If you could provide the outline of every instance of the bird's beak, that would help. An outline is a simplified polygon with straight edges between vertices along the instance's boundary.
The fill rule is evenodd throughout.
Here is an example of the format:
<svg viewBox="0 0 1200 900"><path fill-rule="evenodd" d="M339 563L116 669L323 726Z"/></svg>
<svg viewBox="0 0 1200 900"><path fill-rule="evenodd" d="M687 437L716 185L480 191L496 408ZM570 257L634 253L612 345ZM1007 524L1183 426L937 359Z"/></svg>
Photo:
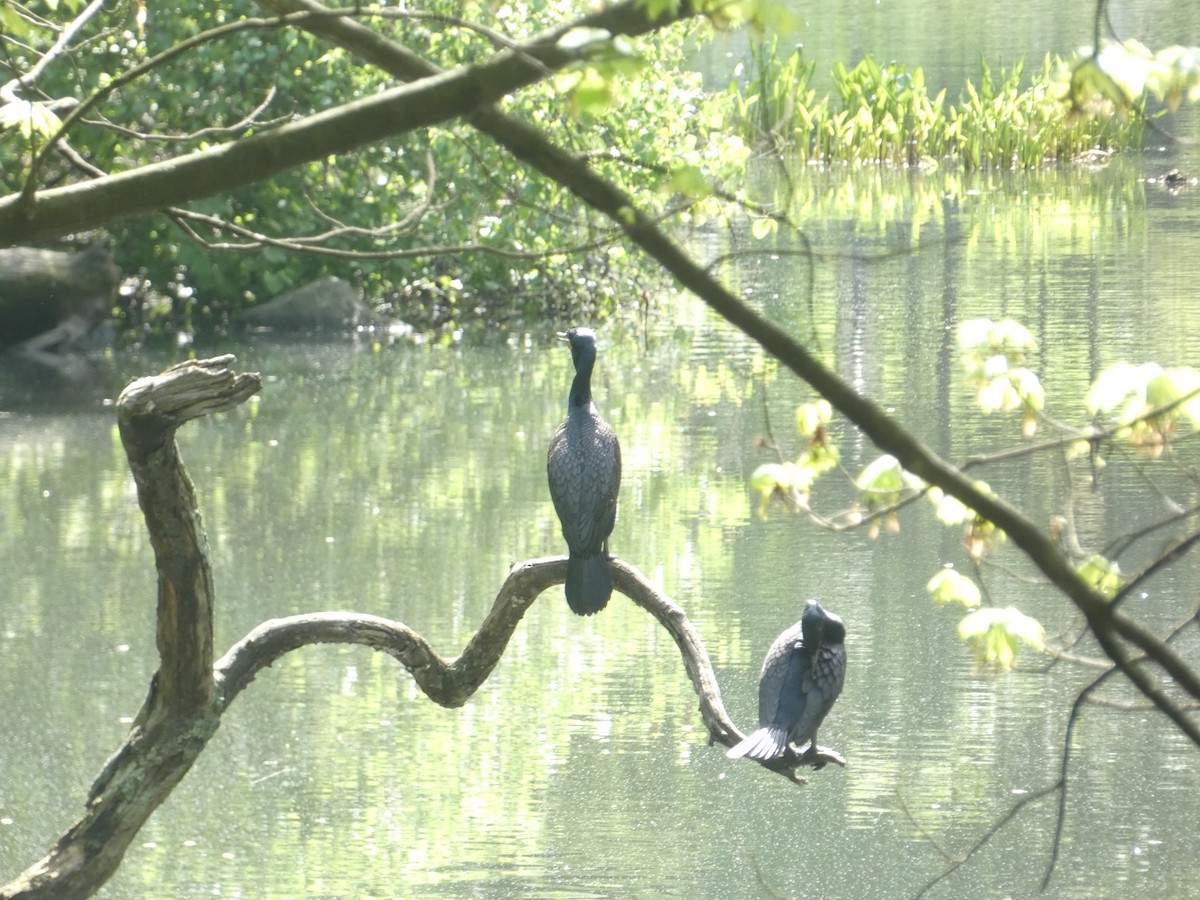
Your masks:
<svg viewBox="0 0 1200 900"><path fill-rule="evenodd" d="M569 342L569 336L567 332L557 332L556 335L558 341L563 342Z"/></svg>

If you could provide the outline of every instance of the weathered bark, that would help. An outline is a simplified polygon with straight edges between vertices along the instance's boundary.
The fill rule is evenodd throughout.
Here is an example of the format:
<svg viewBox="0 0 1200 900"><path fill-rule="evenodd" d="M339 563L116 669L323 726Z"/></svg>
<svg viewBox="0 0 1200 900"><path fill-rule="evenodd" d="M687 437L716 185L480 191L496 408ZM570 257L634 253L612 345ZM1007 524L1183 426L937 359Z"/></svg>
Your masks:
<svg viewBox="0 0 1200 900"><path fill-rule="evenodd" d="M192 488L174 442L174 430L189 420L238 405L260 388L258 375L234 375L225 367L232 357L180 364L155 377L136 380L119 396L117 411L120 430L155 553L158 576L158 646L161 660L147 698L125 743L106 765L91 790L84 815L55 844L46 856L0 892L0 897L72 898L90 896L113 874L139 828L179 782L216 729L219 719L212 669L212 599L208 555Z"/></svg>
<svg viewBox="0 0 1200 900"><path fill-rule="evenodd" d="M0 351L49 333L56 342L68 342L79 337L109 313L116 299L120 276L107 245L99 243L80 253L28 248L0 249Z"/></svg>
<svg viewBox="0 0 1200 900"><path fill-rule="evenodd" d="M217 729L223 712L263 669L288 652L310 644L341 643L367 646L398 659L429 699L449 708L463 705L491 674L525 613L541 593L565 580L566 557L536 559L513 565L484 621L457 658L446 660L420 635L401 623L362 613L324 612L265 621L214 663L212 579L207 545L193 488L174 442L175 429L190 420L238 406L262 387L259 376L229 372L230 356L175 365L158 376L139 379L128 386L118 400L118 424L154 551L158 576L157 639L160 661L146 700L126 740L101 771L89 793L84 814L35 865L0 890L0 898L83 898L95 893L116 870L139 829L185 775ZM731 746L743 737L724 709L715 673L702 641L683 610L623 561L612 559L615 588L652 614L674 638L700 702L700 713L713 743ZM810 757L769 768L800 784L797 767L845 762L835 752L823 749Z"/></svg>

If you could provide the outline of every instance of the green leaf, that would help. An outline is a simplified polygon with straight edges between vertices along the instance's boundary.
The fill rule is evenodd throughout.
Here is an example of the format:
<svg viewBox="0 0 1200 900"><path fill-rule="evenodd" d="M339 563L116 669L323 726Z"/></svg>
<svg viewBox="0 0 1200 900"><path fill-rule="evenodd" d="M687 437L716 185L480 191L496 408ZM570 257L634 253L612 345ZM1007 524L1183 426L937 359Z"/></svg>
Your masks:
<svg viewBox="0 0 1200 900"><path fill-rule="evenodd" d="M952 603L956 603L973 610L981 605L982 598L980 589L972 579L953 569L945 568L933 576L927 585L927 591L931 594L936 605L943 606Z"/></svg>
<svg viewBox="0 0 1200 900"><path fill-rule="evenodd" d="M1085 404L1091 413L1112 411L1130 396L1143 394L1147 383L1163 372L1162 367L1155 363L1151 363L1135 366L1127 362L1119 362L1103 370L1090 387L1085 398Z"/></svg>
<svg viewBox="0 0 1200 900"><path fill-rule="evenodd" d="M1044 628L1038 621L1011 607L1003 609L988 607L970 613L960 621L958 628L960 637L970 644L978 667L993 667L1002 671L1011 669L1016 660L1021 642L1039 651L1044 650Z"/></svg>
<svg viewBox="0 0 1200 900"><path fill-rule="evenodd" d="M855 485L863 495L869 507L892 504L899 498L899 494L905 485L902 468L894 456L883 454L865 467L856 480Z"/></svg>
<svg viewBox="0 0 1200 900"><path fill-rule="evenodd" d="M693 200L701 199L711 196L713 192L711 183L702 170L696 166L687 165L676 168L672 173L668 185L669 191L681 194Z"/></svg>
<svg viewBox="0 0 1200 900"><path fill-rule="evenodd" d="M25 139L30 139L35 133L46 138L53 136L61 126L61 119L44 104L20 100L15 100L0 107L0 131L14 126Z"/></svg>
<svg viewBox="0 0 1200 900"><path fill-rule="evenodd" d="M595 67L588 66L581 73L572 90L572 100L577 111L581 113L598 114L604 113L610 108L612 99L612 80Z"/></svg>
<svg viewBox="0 0 1200 900"><path fill-rule="evenodd" d="M812 437L820 427L828 424L832 419L832 408L829 402L823 398L813 403L802 404L796 411L796 426L800 434L805 437Z"/></svg>
<svg viewBox="0 0 1200 900"><path fill-rule="evenodd" d="M1121 581L1119 565L1115 561L1111 562L1101 555L1097 554L1092 556L1077 569L1077 573L1091 588L1110 600L1114 597L1120 588Z"/></svg>
<svg viewBox="0 0 1200 900"><path fill-rule="evenodd" d="M1190 367L1176 367L1165 370L1146 384L1145 393L1147 406L1153 409L1165 407L1179 402L1189 395L1196 394L1179 408L1179 412L1185 413L1195 426L1197 420L1197 402L1200 398L1200 373Z"/></svg>
<svg viewBox="0 0 1200 900"><path fill-rule="evenodd" d="M759 217L752 220L751 227L752 236L757 240L761 240L777 231L778 223L774 218L768 217Z"/></svg>
<svg viewBox="0 0 1200 900"><path fill-rule="evenodd" d="M769 495L779 486L783 485L790 480L784 464L776 463L769 463L758 466L750 477L750 485L752 489L764 495Z"/></svg>
<svg viewBox="0 0 1200 900"><path fill-rule="evenodd" d="M31 28L28 22L5 3L0 3L0 32L12 38L22 40L28 38L31 32Z"/></svg>
<svg viewBox="0 0 1200 900"><path fill-rule="evenodd" d="M769 463L758 466L751 476L750 483L751 488L760 494L759 515L764 521L767 517L767 506L770 499L777 492L788 495L798 500L806 496L811 488L815 475L811 469L799 466L794 463Z"/></svg>

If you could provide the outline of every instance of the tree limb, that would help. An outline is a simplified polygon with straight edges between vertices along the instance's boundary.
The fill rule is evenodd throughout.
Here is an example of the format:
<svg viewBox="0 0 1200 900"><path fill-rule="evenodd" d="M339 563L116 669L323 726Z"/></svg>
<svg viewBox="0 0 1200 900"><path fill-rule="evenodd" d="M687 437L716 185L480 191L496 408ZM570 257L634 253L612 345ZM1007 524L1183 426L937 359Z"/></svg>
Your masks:
<svg viewBox="0 0 1200 900"><path fill-rule="evenodd" d="M694 13L686 2L676 14L652 18L639 0L630 0L548 31L516 49L501 51L482 63L463 67L314 114L264 133L79 184L0 197L0 247L31 242L190 202L263 180L297 166L470 113L543 78L579 57L558 45L559 38L575 27L600 27L616 34L642 34ZM315 18L337 23L341 18L323 9ZM298 18L319 34L321 25L304 14Z"/></svg>
<svg viewBox="0 0 1200 900"><path fill-rule="evenodd" d="M84 815L56 842L47 855L0 891L0 899L89 897L112 876L139 829L182 779L216 731L222 714L259 672L292 650L315 643L360 644L398 659L428 698L446 707L462 706L490 676L526 611L546 589L565 581L566 557L536 559L513 565L484 621L457 659L443 659L421 635L401 623L362 613L324 612L270 620L257 627L214 663L212 580L207 546L193 488L174 441L175 429L188 421L238 406L262 387L259 375L231 373L232 356L180 363L157 376L136 379L119 396L117 414L122 441L136 484L158 569L157 642L160 660L146 699L124 743L103 768L90 790ZM715 673L700 636L683 611L631 565L611 559L614 586L657 619L677 642L711 742L731 746L743 737L725 710ZM821 747L818 752L767 767L798 784L797 767L845 761L835 752Z"/></svg>
<svg viewBox="0 0 1200 900"><path fill-rule="evenodd" d="M1117 638L1133 643L1167 672L1192 697L1200 701L1200 673L1142 624L1115 607L1084 582L1050 537L1008 503L979 489L973 480L891 419L879 405L862 395L779 326L742 302L658 228L654 220L638 209L631 198L578 159L547 140L537 128L485 105L466 120L528 165L560 184L620 227L633 242L709 306L799 376L858 427L881 449L895 456L904 468L947 492L1005 531L1047 578L1079 608L1105 651L1157 707L1200 747L1200 728L1141 672L1131 672L1126 664L1127 654ZM305 27L401 79L441 78L439 68L356 22L317 16ZM313 0L263 0L266 5L277 12L318 11L324 8ZM625 20L604 20L602 12L588 22L613 34L624 33Z"/></svg>

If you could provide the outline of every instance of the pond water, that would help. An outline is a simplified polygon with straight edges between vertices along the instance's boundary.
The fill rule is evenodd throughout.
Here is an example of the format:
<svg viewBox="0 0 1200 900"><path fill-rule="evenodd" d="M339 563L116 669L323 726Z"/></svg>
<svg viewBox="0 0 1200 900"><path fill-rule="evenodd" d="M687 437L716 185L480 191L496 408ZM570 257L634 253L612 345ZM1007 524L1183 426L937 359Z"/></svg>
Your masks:
<svg viewBox="0 0 1200 900"><path fill-rule="evenodd" d="M624 479L612 549L679 601L703 635L732 716L746 728L756 717L756 678L764 650L814 596L847 622L847 689L820 733L850 764L813 773L801 788L709 746L675 646L649 617L619 596L592 620L572 616L559 588L536 601L492 677L463 709L449 711L428 703L393 661L361 649L307 648L280 661L238 699L190 775L147 824L103 898L290 897L911 897L1018 801L1057 779L1070 704L1095 672L1026 655L1018 673L980 675L955 630L960 613L932 606L924 585L945 561L964 565L961 534L936 524L923 506L904 511L898 535L833 534L779 508L760 520L747 476L772 456L757 443L769 431L792 456L800 451L792 411L813 395L692 299L663 297L649 327L603 327L596 396L623 443ZM267 378L261 397L235 412L185 427L178 439L196 485L214 560L218 653L266 618L315 610L356 610L400 619L454 656L484 616L511 562L563 551L545 482L545 447L564 410L570 360L546 329L455 347L243 344L212 347ZM1121 159L1105 169L959 182L919 181L895 203L898 179L878 172L813 172L794 184L813 244L835 255L811 270L786 239L726 273L745 295L805 339L939 451L958 461L1020 442L1017 422L978 414L956 368L953 327L970 316L1014 316L1032 329L1052 415L1082 422L1081 395L1098 370L1121 359L1197 365L1200 192L1169 193L1144 179L1170 164L1197 171L1197 158ZM153 561L110 410L82 395L47 412L5 399L0 425L0 570L5 588L0 647L0 880L21 871L75 818L88 785L124 736L155 666ZM1077 732L1062 850L1049 897L1189 896L1200 881L1194 840L1200 805L1195 749L1157 713L1089 708ZM1035 894L1048 860L1057 808L1052 798L1031 804L928 897L989 898ZM1077 496L1079 537L1091 548L1165 514L1161 494L1196 502L1186 471L1116 458L1097 489ZM1068 487L1059 458L1043 453L987 468L982 478L1041 523L1061 510ZM997 605L1017 605L1057 634L1078 632L1079 618L1007 547L985 575ZM1137 610L1162 625L1194 610L1197 561L1188 558L1149 584ZM877 453L842 422L833 427L848 469L855 473ZM104 393L171 360L122 358ZM814 501L827 512L850 503L850 487L833 477ZM713 234L696 246L701 256L750 247ZM1155 543L1120 560L1132 572L1159 548ZM765 175L754 187L768 198L784 189ZM1119 684L1107 698L1133 700ZM1195 639L1179 650L1200 659Z"/></svg>

